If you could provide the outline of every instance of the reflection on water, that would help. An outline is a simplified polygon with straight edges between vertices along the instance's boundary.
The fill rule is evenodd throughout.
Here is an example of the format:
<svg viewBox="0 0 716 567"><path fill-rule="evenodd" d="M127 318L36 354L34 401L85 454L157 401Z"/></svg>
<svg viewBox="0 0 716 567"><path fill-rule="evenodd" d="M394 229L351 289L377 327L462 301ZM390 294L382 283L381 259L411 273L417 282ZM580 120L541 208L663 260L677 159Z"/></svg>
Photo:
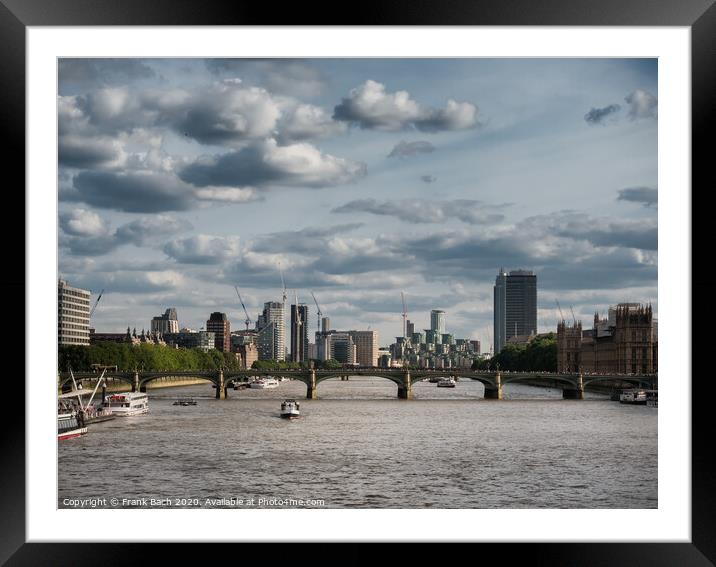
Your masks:
<svg viewBox="0 0 716 567"><path fill-rule="evenodd" d="M588 393L586 401L562 400L561 391L511 384L504 386L505 401L483 400L483 385L462 378L455 389L438 388L426 381L413 386L414 400L397 400L397 387L386 379L353 377L349 381L329 380L318 385L318 400L305 400L306 386L298 381L282 382L277 389L229 391L228 400L216 400L210 385L150 390L150 414L94 424L86 436L59 444L59 508L67 498L196 498L201 506L222 507L205 499L255 499L256 507L260 498L320 500L329 508L657 508L657 410L609 401L607 397ZM279 419L280 402L289 396L300 400L302 417L293 421ZM173 406L174 401L181 396L194 396L198 406Z"/></svg>

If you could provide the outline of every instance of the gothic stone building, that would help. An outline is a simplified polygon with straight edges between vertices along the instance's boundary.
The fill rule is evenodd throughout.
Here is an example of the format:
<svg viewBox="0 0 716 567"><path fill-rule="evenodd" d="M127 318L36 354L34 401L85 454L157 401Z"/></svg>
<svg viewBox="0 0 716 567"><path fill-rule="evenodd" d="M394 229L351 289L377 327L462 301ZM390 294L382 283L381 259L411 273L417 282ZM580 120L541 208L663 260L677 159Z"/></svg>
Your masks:
<svg viewBox="0 0 716 567"><path fill-rule="evenodd" d="M658 341L656 329L656 321L653 317L651 305L643 306L639 304L623 303L609 309L609 317L600 319L599 315L595 313L593 330L582 330L581 321L570 325L562 321L558 324L557 334L558 356L558 372L616 373L625 374L650 374L658 372Z"/></svg>

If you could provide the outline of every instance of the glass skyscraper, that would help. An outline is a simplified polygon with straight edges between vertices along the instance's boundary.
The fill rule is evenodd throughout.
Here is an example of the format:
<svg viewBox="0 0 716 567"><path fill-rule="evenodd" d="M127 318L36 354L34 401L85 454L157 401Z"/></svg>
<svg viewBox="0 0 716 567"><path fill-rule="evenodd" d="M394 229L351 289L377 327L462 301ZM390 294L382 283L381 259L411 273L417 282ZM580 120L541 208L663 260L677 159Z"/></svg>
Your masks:
<svg viewBox="0 0 716 567"><path fill-rule="evenodd" d="M508 275L502 267L496 278L494 289L494 354L499 353L512 336L528 336L537 333L537 277L532 271L524 270L513 270Z"/></svg>
<svg viewBox="0 0 716 567"><path fill-rule="evenodd" d="M284 361L286 356L285 347L285 328L284 307L282 302L265 302L262 314L258 317L257 324L257 329L259 332L259 358L263 360L270 359L280 361Z"/></svg>
<svg viewBox="0 0 716 567"><path fill-rule="evenodd" d="M441 335L446 333L445 312L441 310L431 310L431 330Z"/></svg>
<svg viewBox="0 0 716 567"><path fill-rule="evenodd" d="M298 305L291 305L291 361L298 362L306 361L308 357L308 307L303 303Z"/></svg>

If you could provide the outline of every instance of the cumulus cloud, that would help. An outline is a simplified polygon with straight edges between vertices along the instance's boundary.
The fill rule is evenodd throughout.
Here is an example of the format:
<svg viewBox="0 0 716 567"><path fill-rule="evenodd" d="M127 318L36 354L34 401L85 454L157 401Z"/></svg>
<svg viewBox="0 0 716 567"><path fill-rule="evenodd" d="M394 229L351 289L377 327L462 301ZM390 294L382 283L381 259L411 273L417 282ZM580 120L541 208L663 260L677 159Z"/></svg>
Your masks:
<svg viewBox="0 0 716 567"><path fill-rule="evenodd" d="M308 104L298 104L294 108L287 112L284 120L282 120L279 126L279 133L281 141L296 141L326 137L344 133L347 128L345 123L334 121L330 115L322 108Z"/></svg>
<svg viewBox="0 0 716 567"><path fill-rule="evenodd" d="M194 202L193 189L173 175L153 172L120 172L82 171L74 177L74 188L77 193L75 197L92 206L129 212L160 212L189 210Z"/></svg>
<svg viewBox="0 0 716 567"><path fill-rule="evenodd" d="M61 232L58 239L58 244L60 248L66 248L70 254L77 256L99 256L107 254L117 248L120 244L113 234L107 234L96 236L71 236Z"/></svg>
<svg viewBox="0 0 716 567"><path fill-rule="evenodd" d="M589 125L604 125L609 119L613 119L620 110L622 108L617 104L612 104L602 108L591 108L590 111L585 114L584 119Z"/></svg>
<svg viewBox="0 0 716 567"><path fill-rule="evenodd" d="M107 137L82 137L75 135L60 135L58 139L58 160L61 165L74 168L112 167L121 165L126 158L121 142Z"/></svg>
<svg viewBox="0 0 716 567"><path fill-rule="evenodd" d="M642 203L644 207L656 206L658 202L658 192L656 188L644 187L633 187L619 190L617 200L639 203Z"/></svg>
<svg viewBox="0 0 716 567"><path fill-rule="evenodd" d="M475 127L478 123L476 106L467 102L459 102L452 99L448 99L445 109L426 109L421 119L415 122L415 126L421 131L432 132L469 129Z"/></svg>
<svg viewBox="0 0 716 567"><path fill-rule="evenodd" d="M658 229L654 226L641 226L637 225L631 226L625 223L612 223L604 227L596 228L589 230L584 230L573 235L576 238L584 238L594 245L604 247L617 247L656 251L658 247Z"/></svg>
<svg viewBox="0 0 716 567"><path fill-rule="evenodd" d="M658 114L658 103L657 98L650 93L641 89L637 89L625 97L625 100L629 106L628 115L630 119L635 120L648 118L652 118L656 119Z"/></svg>
<svg viewBox="0 0 716 567"><path fill-rule="evenodd" d="M396 144L387 157L393 157L404 158L417 155L423 153L431 153L436 149L429 141L418 141L410 142L402 141Z"/></svg>
<svg viewBox="0 0 716 567"><path fill-rule="evenodd" d="M425 108L411 98L410 94L406 91L387 92L385 85L369 79L358 87L351 90L347 98L343 98L341 103L334 108L333 118L356 125L363 129L371 129L391 131L413 128L424 131L435 132L445 130L457 130L475 127L478 123L476 106L470 103L449 99L444 109Z"/></svg>
<svg viewBox="0 0 716 567"><path fill-rule="evenodd" d="M493 224L504 220L504 215L498 211L495 206L486 205L480 201L465 199L461 199L449 201L429 201L417 199L410 199L380 202L374 199L355 200L333 209L332 212L352 214L357 212L361 212L385 216L392 216L404 221L414 223L440 223L452 218L457 219L469 224Z"/></svg>
<svg viewBox="0 0 716 567"><path fill-rule="evenodd" d="M295 231L283 231L272 233L258 237L252 246L252 250L258 252L308 254L322 254L325 250L325 243L327 239L351 232L363 226L363 223L348 223L346 224L315 228L306 228Z"/></svg>
<svg viewBox="0 0 716 567"><path fill-rule="evenodd" d="M232 82L224 82L207 91L195 93L188 102L180 117L172 125L175 130L202 143L211 145L236 144L247 140L264 138L273 132L281 115L281 103L266 90L256 87L241 87Z"/></svg>
<svg viewBox="0 0 716 567"><path fill-rule="evenodd" d="M203 156L179 172L181 179L198 187L217 186L283 186L324 187L343 184L356 180L366 174L365 164L322 153L315 147L307 143L299 143L281 146L272 138L260 144L253 145L238 151L216 156Z"/></svg>
<svg viewBox="0 0 716 567"><path fill-rule="evenodd" d="M596 247L611 247L630 248L657 251L658 237L657 224L656 219L650 219L632 220L595 218L583 213L564 211L546 215L535 216L527 219L523 222L523 226L536 231L543 231L556 236L568 238L578 241L583 240Z"/></svg>
<svg viewBox="0 0 716 567"><path fill-rule="evenodd" d="M60 97L58 104L60 115L60 134L81 130L84 135L116 135L120 133L129 133L137 129L170 128L178 134L205 144L236 146L247 140L261 139L272 134L287 102L258 87L243 86L240 81L226 80L208 85L199 85L192 89L176 88L130 88L126 86L116 86L97 89L82 95Z"/></svg>
<svg viewBox="0 0 716 567"><path fill-rule="evenodd" d="M68 249L71 254L78 256L97 256L105 254L115 249L118 245L115 235L108 222L95 212L80 208L67 211L59 212L59 224L61 231L58 242L60 247Z"/></svg>
<svg viewBox="0 0 716 567"><path fill-rule="evenodd" d="M68 249L71 254L75 255L98 256L107 254L121 245L132 244L140 246L192 228L191 223L168 216L162 215L141 218L122 225L115 230L111 228L109 222L101 217L97 213L83 209L76 209L69 211L61 212L59 216L61 232L59 242L60 246Z"/></svg>
<svg viewBox="0 0 716 567"><path fill-rule="evenodd" d="M116 238L123 243L132 243L138 246L150 241L154 241L193 228L190 222L165 215L157 215L150 217L144 217L125 224L119 227L116 232Z"/></svg>
<svg viewBox="0 0 716 567"><path fill-rule="evenodd" d="M59 200L67 202L83 202L95 207L133 213L159 213L173 211L184 211L219 204L234 204L250 202L263 199L255 188L211 185L197 187L185 182L172 173L148 170L129 171L82 171L73 177L73 185L60 191Z"/></svg>
<svg viewBox="0 0 716 567"><path fill-rule="evenodd" d="M208 186L199 188L194 191L198 199L205 202L212 202L233 204L240 203L246 203L263 199L254 188L248 187L222 187Z"/></svg>
<svg viewBox="0 0 716 567"><path fill-rule="evenodd" d="M110 232L106 222L95 212L81 208L59 213L59 223L61 228L66 234L71 236L94 237L106 235Z"/></svg>
<svg viewBox="0 0 716 567"><path fill-rule="evenodd" d="M184 239L173 240L167 243L163 249L166 254L178 262L188 264L218 264L228 259L236 257L240 254L240 237L225 237L200 234Z"/></svg>

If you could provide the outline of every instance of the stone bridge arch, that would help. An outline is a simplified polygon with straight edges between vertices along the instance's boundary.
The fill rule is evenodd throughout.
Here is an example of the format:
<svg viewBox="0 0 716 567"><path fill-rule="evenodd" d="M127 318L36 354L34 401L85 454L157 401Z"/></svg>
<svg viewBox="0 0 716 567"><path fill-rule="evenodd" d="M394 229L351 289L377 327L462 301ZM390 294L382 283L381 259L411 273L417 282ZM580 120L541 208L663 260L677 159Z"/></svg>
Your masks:
<svg viewBox="0 0 716 567"><path fill-rule="evenodd" d="M508 373L506 374L502 374L502 384L504 385L510 383L522 382L531 380L546 379L565 384L572 388L578 388L578 378L567 375L562 375L556 374L552 375L536 374L532 375L528 374L520 374L512 375Z"/></svg>
<svg viewBox="0 0 716 567"><path fill-rule="evenodd" d="M590 384L598 382L610 382L614 384L621 382L626 382L634 386L641 388L650 388L652 385L652 379L650 378L635 376L620 376L598 375L594 376L590 375L586 375L584 378L584 383L585 387Z"/></svg>
<svg viewBox="0 0 716 567"><path fill-rule="evenodd" d="M331 372L325 374L321 373L317 373L316 380L316 384L330 379L339 378L347 375L383 378L389 380L399 386L403 386L403 378L393 374L381 373L380 371L374 372L359 372L342 370L342 371Z"/></svg>
<svg viewBox="0 0 716 567"><path fill-rule="evenodd" d="M145 392L147 385L151 382L162 378L175 377L179 377L204 380L218 386L219 381L218 376L218 372L212 373L199 371L195 372L174 372L169 371L165 372L154 372L140 373L138 384L140 391Z"/></svg>
<svg viewBox="0 0 716 567"><path fill-rule="evenodd" d="M308 381L314 380L311 376L315 376L315 381L308 384L307 398L312 399L316 399L316 388L318 384L327 380L336 378L340 378L346 375L372 377L386 379L394 383L398 389L398 398L403 399L412 399L412 379L409 372L403 373L389 372L381 371L379 368L374 371L368 370L344 369L337 369L334 371L316 371L308 374Z"/></svg>
<svg viewBox="0 0 716 567"><path fill-rule="evenodd" d="M484 387L484 395L485 399L502 399L502 388L503 382L501 381L500 374L477 374L470 372L462 372L458 371L447 375L461 378L465 378L482 383Z"/></svg>

